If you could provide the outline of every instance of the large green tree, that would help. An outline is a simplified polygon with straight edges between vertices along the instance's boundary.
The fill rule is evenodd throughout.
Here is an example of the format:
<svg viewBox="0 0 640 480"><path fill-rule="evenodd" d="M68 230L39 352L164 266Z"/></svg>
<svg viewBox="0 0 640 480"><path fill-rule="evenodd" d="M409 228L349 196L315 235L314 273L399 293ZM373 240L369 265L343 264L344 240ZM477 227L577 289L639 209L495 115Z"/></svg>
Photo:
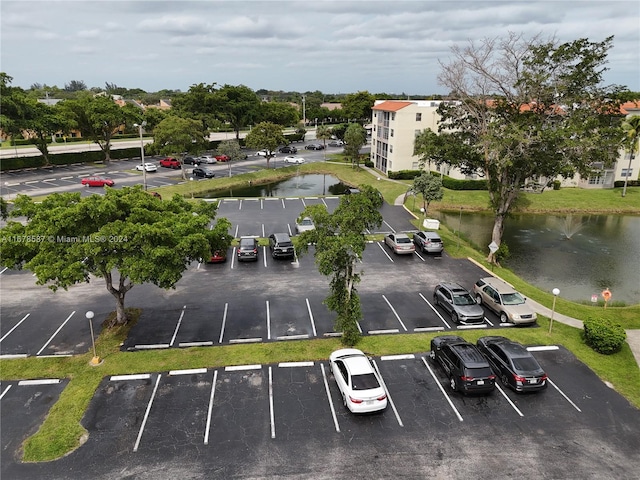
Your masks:
<svg viewBox="0 0 640 480"><path fill-rule="evenodd" d="M332 132L330 127L326 125L321 125L316 128L316 139L321 140L322 140L324 148L323 153L326 152L326 140L330 139L332 135ZM326 158L326 153L325 156Z"/></svg>
<svg viewBox="0 0 640 480"><path fill-rule="evenodd" d="M261 121L266 121L284 126L284 127L296 125L300 121L300 116L296 107L288 103L280 102L261 102L258 116Z"/></svg>
<svg viewBox="0 0 640 480"><path fill-rule="evenodd" d="M360 156L360 150L366 143L367 139L366 130L360 124L352 123L348 125L345 131L344 138L345 143L344 150L345 155L350 158L353 165L359 166Z"/></svg>
<svg viewBox="0 0 640 480"><path fill-rule="evenodd" d="M622 196L625 198L628 181L631 171L632 160L639 150L640 136L640 115L633 115L625 120L621 125L622 129L626 136L624 144L625 150L629 151L629 161L623 189ZM639 174L638 178L640 178Z"/></svg>
<svg viewBox="0 0 640 480"><path fill-rule="evenodd" d="M23 111L24 113L21 123L22 128L34 136L35 144L38 149L42 154L46 166L50 164L49 158L48 145L57 133L67 133L74 125L74 121L67 116L62 109L56 105L50 106L29 97L25 102Z"/></svg>
<svg viewBox="0 0 640 480"><path fill-rule="evenodd" d="M236 139L239 140L239 133L242 128L248 126L257 119L260 112L260 100L253 90L243 85L235 86L225 84L215 93L219 104L219 113L225 121L229 123L233 129L236 135Z"/></svg>
<svg viewBox="0 0 640 480"><path fill-rule="evenodd" d="M164 289L173 288L191 262L209 256L213 245L224 244L224 240L217 244L214 235L225 236L230 225L226 219L219 219L215 228L209 229L209 225L216 213L216 206L205 202L189 203L178 195L165 202L144 192L140 186L118 189L107 189L105 195L93 195L82 198L80 193L52 194L38 204L26 195L18 195L10 216L27 218L25 223L10 221L0 232L2 247L0 251L0 263L6 266L28 269L34 273L39 285L47 285L55 291L59 288L66 289L79 282L90 282L92 276L103 279L107 289L115 299L117 325L126 323L125 296L136 284L152 283ZM15 241L28 238L33 241Z"/></svg>
<svg viewBox="0 0 640 480"><path fill-rule="evenodd" d="M267 168L269 168L270 160L275 156L275 152L278 146L287 143L287 141L283 134L283 130L281 126L268 122L262 122L252 128L253 129L245 136L245 145L250 148L267 151L265 156L267 163Z"/></svg>
<svg viewBox="0 0 640 480"><path fill-rule="evenodd" d="M349 119L363 121L370 121L372 114L372 108L375 102L375 97L367 91L361 91L353 94L349 94L341 101L343 114Z"/></svg>
<svg viewBox="0 0 640 480"><path fill-rule="evenodd" d="M172 112L181 117L188 119L198 119L202 124L202 130L208 131L221 125L218 118L220 106L219 100L215 83L211 84L200 83L192 85L187 92L178 94L172 99Z"/></svg>
<svg viewBox="0 0 640 480"><path fill-rule="evenodd" d="M337 313L335 329L343 333L342 342L346 345L354 345L359 341L360 335L357 322L362 318L361 306L356 286L361 281L361 275L356 268L362 257L366 244L365 232L381 225L382 217L379 211L383 201L379 192L371 186L361 184L359 193L341 196L340 203L333 213L329 213L324 205L319 204L306 207L300 217L311 217L316 228L302 233L294 239L298 256L307 253L311 243L315 245L315 261L321 274L331 277L330 292L325 301L328 308Z"/></svg>
<svg viewBox="0 0 640 480"><path fill-rule="evenodd" d="M425 218L426 216L427 210L431 202L441 200L443 197L443 191L441 178L431 174L430 172L422 172L421 175L415 178L412 187L413 191L422 195L423 199L423 211Z"/></svg>
<svg viewBox="0 0 640 480"><path fill-rule="evenodd" d="M231 140L225 140L221 141L216 150L217 155L225 155L229 157L228 166L228 174L231 178L231 169L232 163L241 159L245 158L245 155L241 148L239 142L235 139Z"/></svg>
<svg viewBox="0 0 640 480"><path fill-rule="evenodd" d="M447 63L441 63L440 83L454 93L459 103L442 105L440 111L442 116L441 129L444 140L460 145L450 151L466 150L467 154L447 158L447 163L458 167L465 173L482 175L487 179L490 199L494 214L492 241L500 246L506 218L514 205L525 182L543 180L550 181L559 176L570 177L576 172L588 177L595 164L610 165L617 157L621 134L619 123L611 114L619 110L611 99L615 97L617 87L606 87L601 85L607 53L612 46L613 36L596 43L583 39L561 44L536 38L530 39L513 33L504 38L491 38L452 49L452 59ZM489 254L488 261L494 262L494 254Z"/></svg>

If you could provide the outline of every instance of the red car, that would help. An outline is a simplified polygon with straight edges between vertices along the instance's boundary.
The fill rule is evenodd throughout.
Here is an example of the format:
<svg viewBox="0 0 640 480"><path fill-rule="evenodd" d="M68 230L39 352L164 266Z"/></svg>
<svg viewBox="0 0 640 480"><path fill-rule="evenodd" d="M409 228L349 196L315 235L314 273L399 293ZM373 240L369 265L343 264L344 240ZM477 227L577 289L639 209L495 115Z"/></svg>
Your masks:
<svg viewBox="0 0 640 480"><path fill-rule="evenodd" d="M208 263L221 263L226 262L226 251L221 251L215 250L207 262Z"/></svg>
<svg viewBox="0 0 640 480"><path fill-rule="evenodd" d="M94 176L95 177L86 177L81 180L81 184L86 186L93 187L104 187L105 185L111 187L115 185L115 183L112 179Z"/></svg>
<svg viewBox="0 0 640 480"><path fill-rule="evenodd" d="M219 155L215 156L216 161L221 162L226 162L230 160L230 157L226 155Z"/></svg>
<svg viewBox="0 0 640 480"><path fill-rule="evenodd" d="M181 163L180 161L176 159L171 157L168 157L160 160L159 163L161 167L177 169L181 168Z"/></svg>

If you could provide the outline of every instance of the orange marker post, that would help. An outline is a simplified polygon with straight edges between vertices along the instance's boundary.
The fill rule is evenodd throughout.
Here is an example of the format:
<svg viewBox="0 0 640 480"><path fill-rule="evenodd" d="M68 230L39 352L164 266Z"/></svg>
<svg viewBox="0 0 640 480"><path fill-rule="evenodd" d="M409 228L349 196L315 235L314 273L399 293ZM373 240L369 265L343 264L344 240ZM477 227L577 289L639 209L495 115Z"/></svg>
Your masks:
<svg viewBox="0 0 640 480"><path fill-rule="evenodd" d="M612 294L608 288L601 293L601 294L604 300L604 308L606 309L608 302L611 298Z"/></svg>

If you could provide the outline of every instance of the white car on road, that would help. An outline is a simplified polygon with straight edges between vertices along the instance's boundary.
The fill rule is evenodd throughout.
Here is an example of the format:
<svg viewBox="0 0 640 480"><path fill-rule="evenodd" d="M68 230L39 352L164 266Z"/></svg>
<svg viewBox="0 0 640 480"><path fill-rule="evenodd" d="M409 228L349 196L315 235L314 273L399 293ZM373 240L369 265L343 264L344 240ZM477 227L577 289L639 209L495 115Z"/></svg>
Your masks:
<svg viewBox="0 0 640 480"><path fill-rule="evenodd" d="M351 348L335 350L330 356L330 367L342 396L343 404L353 413L365 413L383 410L387 407L387 394L378 375L369 358L360 350Z"/></svg>
<svg viewBox="0 0 640 480"><path fill-rule="evenodd" d="M138 171L142 171L144 170L148 172L157 172L157 167L155 164L151 163L144 163L144 165L140 164L136 165L136 170Z"/></svg>
<svg viewBox="0 0 640 480"><path fill-rule="evenodd" d="M261 156L265 157L268 155L271 157L275 157L276 155L276 153L275 152L264 149L262 150L260 150L255 153L254 156Z"/></svg>
<svg viewBox="0 0 640 480"><path fill-rule="evenodd" d="M283 158L284 163L300 164L305 163L305 159L301 157L293 156L287 156Z"/></svg>

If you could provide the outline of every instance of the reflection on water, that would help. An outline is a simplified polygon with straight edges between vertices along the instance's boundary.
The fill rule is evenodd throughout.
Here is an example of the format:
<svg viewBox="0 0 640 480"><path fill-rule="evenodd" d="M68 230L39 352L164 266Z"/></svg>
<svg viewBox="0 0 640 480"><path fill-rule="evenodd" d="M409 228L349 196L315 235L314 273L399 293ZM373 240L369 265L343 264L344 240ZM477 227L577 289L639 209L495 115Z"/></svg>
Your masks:
<svg viewBox="0 0 640 480"><path fill-rule="evenodd" d="M613 292L613 299L632 304L640 303L640 217L619 215L578 215L566 216L519 214L506 219L503 239L508 245L511 256L504 264L530 283L548 291L558 287L563 297L576 301L590 301L592 294L599 294L607 287ZM488 252L493 224L493 216L484 214L462 214L450 212L440 214L440 219L451 229L457 231L460 224L460 231L483 252Z"/></svg>
<svg viewBox="0 0 640 480"><path fill-rule="evenodd" d="M231 189L207 191L202 193L200 197L207 198L212 198L235 197L239 198L262 197L292 197L316 195L340 195L345 193L349 188L336 177L331 175L313 174L296 176L289 179L267 184L255 185L248 185L244 187Z"/></svg>

